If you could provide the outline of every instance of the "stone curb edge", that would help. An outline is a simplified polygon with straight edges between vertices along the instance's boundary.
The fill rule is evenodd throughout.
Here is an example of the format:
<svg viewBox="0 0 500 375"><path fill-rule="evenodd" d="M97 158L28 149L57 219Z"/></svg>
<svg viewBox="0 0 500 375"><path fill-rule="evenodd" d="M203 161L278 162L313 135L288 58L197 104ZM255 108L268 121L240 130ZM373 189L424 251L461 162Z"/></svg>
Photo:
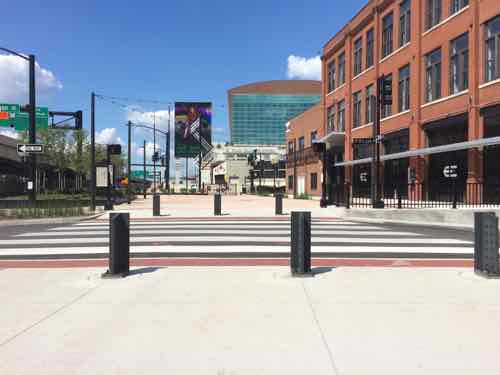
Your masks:
<svg viewBox="0 0 500 375"><path fill-rule="evenodd" d="M0 220L0 226L6 227L7 226L14 226L39 225L45 225L75 223L82 221L90 220L95 219L105 214L102 212L100 213L88 216L66 217L51 218L29 219Z"/></svg>

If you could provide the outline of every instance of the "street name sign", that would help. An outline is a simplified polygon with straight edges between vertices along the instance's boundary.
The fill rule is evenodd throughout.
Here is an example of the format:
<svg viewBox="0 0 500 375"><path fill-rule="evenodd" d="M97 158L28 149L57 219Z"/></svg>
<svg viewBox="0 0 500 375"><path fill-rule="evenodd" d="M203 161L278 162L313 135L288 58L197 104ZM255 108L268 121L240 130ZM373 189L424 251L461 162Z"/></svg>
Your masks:
<svg viewBox="0 0 500 375"><path fill-rule="evenodd" d="M17 144L17 152L21 154L28 153L43 153L44 148L44 144Z"/></svg>

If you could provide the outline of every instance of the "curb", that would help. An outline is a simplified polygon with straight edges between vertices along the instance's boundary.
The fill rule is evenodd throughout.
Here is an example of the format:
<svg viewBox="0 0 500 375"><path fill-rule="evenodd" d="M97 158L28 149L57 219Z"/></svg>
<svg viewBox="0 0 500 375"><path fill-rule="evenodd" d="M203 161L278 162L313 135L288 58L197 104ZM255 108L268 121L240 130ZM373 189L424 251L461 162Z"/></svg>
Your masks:
<svg viewBox="0 0 500 375"><path fill-rule="evenodd" d="M5 220L0 220L0 224L2 227L11 226L16 226L39 225L52 225L77 223L77 222L96 219L104 214L104 212L88 216L67 217L55 218L26 219L26 220L21 219Z"/></svg>

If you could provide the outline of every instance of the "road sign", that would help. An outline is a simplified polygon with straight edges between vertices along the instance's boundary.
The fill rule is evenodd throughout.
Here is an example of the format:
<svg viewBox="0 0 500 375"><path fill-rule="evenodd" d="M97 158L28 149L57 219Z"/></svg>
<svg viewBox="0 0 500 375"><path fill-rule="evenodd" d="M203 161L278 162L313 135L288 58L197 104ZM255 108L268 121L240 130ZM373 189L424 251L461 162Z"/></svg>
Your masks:
<svg viewBox="0 0 500 375"><path fill-rule="evenodd" d="M8 104L2 103L0 106L0 127L6 127L13 128L18 131L25 131L29 129L29 113L21 111L21 106L17 104ZM36 107L36 128L48 128L48 121L49 113L48 108L44 107Z"/></svg>
<svg viewBox="0 0 500 375"><path fill-rule="evenodd" d="M361 173L360 174L360 181L363 182L368 182L368 174L367 172L363 172Z"/></svg>
<svg viewBox="0 0 500 375"><path fill-rule="evenodd" d="M21 154L28 153L43 153L44 145L42 144L17 144L17 152Z"/></svg>
<svg viewBox="0 0 500 375"><path fill-rule="evenodd" d="M456 165L448 165L443 168L443 174L445 178L457 178L458 176L458 166Z"/></svg>

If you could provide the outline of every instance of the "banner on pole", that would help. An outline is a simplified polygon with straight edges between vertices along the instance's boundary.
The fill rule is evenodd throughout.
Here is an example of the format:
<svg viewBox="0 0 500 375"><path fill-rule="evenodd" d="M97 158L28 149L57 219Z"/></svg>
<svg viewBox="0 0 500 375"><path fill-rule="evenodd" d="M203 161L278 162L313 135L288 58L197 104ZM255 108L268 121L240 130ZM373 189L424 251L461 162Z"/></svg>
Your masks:
<svg viewBox="0 0 500 375"><path fill-rule="evenodd" d="M211 142L211 128L212 106L211 102L175 102L175 157L187 157L191 158L197 156L201 150L202 155L206 154L212 147Z"/></svg>

